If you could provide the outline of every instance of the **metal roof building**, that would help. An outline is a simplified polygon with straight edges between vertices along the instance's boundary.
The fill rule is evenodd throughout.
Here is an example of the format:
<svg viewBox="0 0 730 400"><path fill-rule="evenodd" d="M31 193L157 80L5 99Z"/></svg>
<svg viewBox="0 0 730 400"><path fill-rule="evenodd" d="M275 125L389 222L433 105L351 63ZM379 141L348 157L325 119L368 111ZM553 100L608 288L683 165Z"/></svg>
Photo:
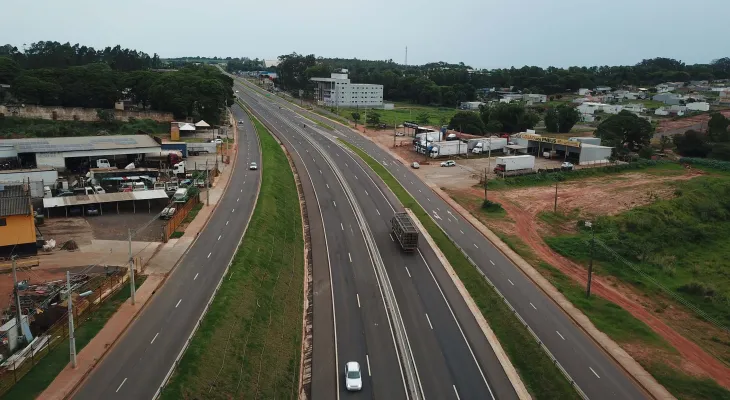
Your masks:
<svg viewBox="0 0 730 400"><path fill-rule="evenodd" d="M0 184L0 217L19 215L31 215L30 196L29 192L22 184L10 185L6 185Z"/></svg>
<svg viewBox="0 0 730 400"><path fill-rule="evenodd" d="M66 167L65 159L72 158L114 158L118 155L122 156L161 151L161 145L149 135L116 135L110 136L60 137L48 138L0 139L0 146L12 146L20 157L31 154L35 156L36 166L41 167L51 167L63 171Z"/></svg>
<svg viewBox="0 0 730 400"><path fill-rule="evenodd" d="M118 204L126 202L130 202L135 213L136 212L137 202L147 200L148 209L151 208L151 201L165 199L166 202L169 198L165 191L160 189L156 190L150 190L126 192L98 194L43 198L43 206L46 210L48 216L50 219L50 210L56 208L62 208L67 213L69 207L93 205L99 205L102 214L105 209L103 205L108 204L116 203L116 210L118 214ZM110 209L106 207L107 212Z"/></svg>

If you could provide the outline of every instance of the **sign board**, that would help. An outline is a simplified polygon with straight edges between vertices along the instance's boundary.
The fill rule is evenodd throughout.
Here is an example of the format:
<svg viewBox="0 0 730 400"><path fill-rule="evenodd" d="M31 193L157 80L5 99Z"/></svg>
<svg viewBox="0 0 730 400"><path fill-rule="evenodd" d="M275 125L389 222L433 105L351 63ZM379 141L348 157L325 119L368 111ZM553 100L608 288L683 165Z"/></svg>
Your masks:
<svg viewBox="0 0 730 400"><path fill-rule="evenodd" d="M540 142L579 148L581 147L581 142L573 141L569 141L569 140L550 137L526 133L519 133L513 136L515 137L532 141Z"/></svg>

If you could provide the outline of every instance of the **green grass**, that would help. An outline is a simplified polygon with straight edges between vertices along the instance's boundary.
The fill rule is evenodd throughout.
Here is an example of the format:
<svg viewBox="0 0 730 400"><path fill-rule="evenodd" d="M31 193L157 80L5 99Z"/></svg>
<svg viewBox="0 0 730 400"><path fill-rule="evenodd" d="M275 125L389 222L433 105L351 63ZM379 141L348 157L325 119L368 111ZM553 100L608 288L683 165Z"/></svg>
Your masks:
<svg viewBox="0 0 730 400"><path fill-rule="evenodd" d="M202 202L194 205L193 207L187 215L183 220L182 223L186 223L188 224L194 220L197 216L199 212L202 208L203 207L203 203Z"/></svg>
<svg viewBox="0 0 730 400"><path fill-rule="evenodd" d="M138 130L153 134L169 133L170 123L159 123L152 120L141 119L130 122L115 121L110 123L102 122L67 121L57 121L41 119L30 119L15 117L0 117L0 138L48 137L62 137L108 135L123 135L136 134Z"/></svg>
<svg viewBox="0 0 730 400"><path fill-rule="evenodd" d="M697 378L680 373L664 364L659 362L648 365L643 365L663 386L679 399L684 400L704 400L708 399L717 400L730 400L730 391L719 385L713 379L705 379Z"/></svg>
<svg viewBox="0 0 730 400"><path fill-rule="evenodd" d="M417 105L413 105L405 103L398 103L393 110L367 110L367 113L376 112L381 116L380 121L391 128L395 125L400 125L407 121L418 123L422 125L440 126L443 124L448 124L453 116L460 110L453 108L433 107ZM340 108L339 111L333 109L329 110L354 123L351 113L356 112L360 113L360 120L358 125L365 123L366 114L366 110L362 109L358 110L354 108ZM428 123L418 122L418 116L423 113L428 114Z"/></svg>
<svg viewBox="0 0 730 400"><path fill-rule="evenodd" d="M364 152L345 141L340 141L359 155L383 180L404 206L412 210L444 254L489 323L532 396L536 399L575 399L580 398L568 382L537 344L529 333L514 316L496 293L432 219L388 171L380 164Z"/></svg>
<svg viewBox="0 0 730 400"><path fill-rule="evenodd" d="M208 399L251 398L270 399L295 398L298 388L299 366L302 329L303 283L303 237L298 195L292 171L285 155L278 144L258 120L254 120L262 148L262 178L259 199L245 236L215 298L170 381L162 394L163 399Z"/></svg>
<svg viewBox="0 0 730 400"><path fill-rule="evenodd" d="M184 235L184 231L175 231L170 235L170 239L176 239L181 237Z"/></svg>
<svg viewBox="0 0 730 400"><path fill-rule="evenodd" d="M63 344L56 347L11 388L2 398L16 400L33 400L48 387L56 377L66 366L69 362L69 352L68 339L65 339ZM115 294L104 302L101 307L88 316L84 323L75 330L76 346L77 354L92 340L116 311L129 297L130 293L128 282ZM147 277L138 275L134 279L138 288Z"/></svg>
<svg viewBox="0 0 730 400"><path fill-rule="evenodd" d="M644 273L639 273L610 253L597 246L595 256L601 264L600 273L612 275L630 284L650 296L664 293L650 281L650 277L691 303L726 326L730 326L730 315L727 311L730 306L730 262L727 257L730 251L730 179L724 176L705 176L675 183L675 199L659 200L646 206L635 208L615 216L597 218L594 225L597 238ZM590 231L582 227L578 234L544 238L547 244L557 252L575 260L584 261L589 258Z"/></svg>

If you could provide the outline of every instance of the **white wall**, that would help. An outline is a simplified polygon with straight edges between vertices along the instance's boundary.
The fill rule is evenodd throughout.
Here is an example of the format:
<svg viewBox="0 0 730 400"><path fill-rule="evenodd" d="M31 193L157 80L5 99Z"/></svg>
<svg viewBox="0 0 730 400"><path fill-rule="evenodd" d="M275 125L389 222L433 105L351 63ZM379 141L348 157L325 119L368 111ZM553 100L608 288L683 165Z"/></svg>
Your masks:
<svg viewBox="0 0 730 400"><path fill-rule="evenodd" d="M57 152L53 153L36 153L36 163L38 167L48 167L55 168L62 171L65 170L65 163L63 153Z"/></svg>

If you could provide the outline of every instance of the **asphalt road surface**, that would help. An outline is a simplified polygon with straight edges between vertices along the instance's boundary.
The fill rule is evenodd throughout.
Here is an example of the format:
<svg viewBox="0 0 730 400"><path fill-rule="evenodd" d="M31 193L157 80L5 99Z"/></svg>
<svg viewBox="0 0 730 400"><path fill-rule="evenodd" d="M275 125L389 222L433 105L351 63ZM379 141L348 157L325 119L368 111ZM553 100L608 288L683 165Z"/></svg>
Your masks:
<svg viewBox="0 0 730 400"><path fill-rule="evenodd" d="M334 127L334 132L320 129L310 121L301 118L297 121L308 126L307 131L322 131L346 140L360 148L384 165L434 219L437 224L461 247L495 285L537 335L584 393L591 399L641 399L649 397L623 370L546 295L508 259L474 228L404 165L369 140L354 132L349 128L325 119L314 113L303 110L272 94L256 97L255 106L260 107L265 103L280 107L287 112L280 112L291 119L292 110ZM456 376L475 365L462 355L458 369L452 369L453 364L447 357L444 365L452 374L442 375L435 371L433 376L421 376L422 381L444 379L437 385L438 393L442 393L443 385L455 382ZM434 357L432 353L446 354L443 347L430 347L430 354L422 354L423 361L419 363L419 368L431 362L444 362ZM416 335L421 336L423 332L423 325L410 327L411 339ZM437 292L417 290L424 300L426 292L432 301ZM428 260L434 273L441 268ZM457 342L458 334L444 337ZM337 310L338 336L340 328L339 310ZM357 174L357 168L349 168L348 173ZM411 298L408 293L401 293L400 298ZM379 246L383 252L387 245L379 242ZM439 321L438 326L447 324L446 319ZM399 270L393 265L393 276ZM439 345L445 339L434 339ZM391 211L381 206L380 211ZM392 278L400 281L400 275ZM346 295L351 296L352 292L348 290ZM487 375L491 370L484 368ZM409 291L404 287L399 291ZM502 398L498 392L494 396ZM432 394L431 398L441 398ZM461 399L466 397L460 392Z"/></svg>
<svg viewBox="0 0 730 400"><path fill-rule="evenodd" d="M418 377L418 385L427 399L516 399L516 394L484 336L450 278L433 252L423 239L416 254L406 255L390 235L390 217L402 207L378 177L334 141L335 136L285 107L280 109L267 95L252 91L236 82L237 94L282 142L292 156L303 184L312 238L314 271L314 341L312 399L334 399L345 394L343 371L346 361L359 361L365 373L362 392L348 394L348 398L398 399L408 397L401 360L383 298L383 286L376 276L374 263L356 214L360 210L373 237L397 301ZM349 189L355 198L346 194Z"/></svg>
<svg viewBox="0 0 730 400"><path fill-rule="evenodd" d="M260 164L260 155L258 138L247 116L240 107L234 106L232 110L236 119L245 121L239 130L237 160L227 189L210 220L179 264L143 311L74 395L74 399L103 400L153 399L197 322L238 246L258 194L259 171L248 171L248 165L252 160Z"/></svg>

